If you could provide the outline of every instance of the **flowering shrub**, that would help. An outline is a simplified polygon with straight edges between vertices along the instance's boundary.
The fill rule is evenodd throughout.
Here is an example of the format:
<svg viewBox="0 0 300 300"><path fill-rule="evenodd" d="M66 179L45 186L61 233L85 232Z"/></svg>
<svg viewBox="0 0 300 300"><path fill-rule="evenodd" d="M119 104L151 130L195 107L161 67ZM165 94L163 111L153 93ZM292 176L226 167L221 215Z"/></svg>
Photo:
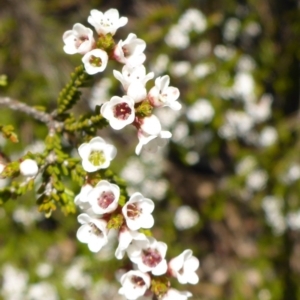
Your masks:
<svg viewBox="0 0 300 300"><path fill-rule="evenodd" d="M94 26L98 36L94 39L92 30L79 23L63 34L64 50L67 54L82 54L82 64L71 76L71 82L64 88L59 97L57 109L50 115L44 113L43 117L48 118L49 134L47 138L45 152L33 155L29 152L18 161L4 164L1 171L2 177L13 177L19 175L30 176L30 180L16 185L17 188L5 187L0 191L2 202L14 196L20 196L33 188L38 173L43 179L38 191L39 210L49 217L59 204L65 214L74 212L74 202L83 212L77 217L81 226L76 233L79 241L86 244L91 252L99 252L108 242L108 233L114 229L119 237L119 244L115 254L117 259L123 259L126 252L132 264L124 273L120 279L121 286L119 293L129 299L133 300L145 295L151 296L152 294L161 299L170 299L169 293L177 293L175 289L170 290L171 284L168 277L178 278L179 282L197 284L198 276L194 272L199 266L199 260L192 255L192 251L188 249L188 261L181 263L181 256L170 261L169 267L166 258L168 244L155 240L150 231L154 224L153 213L155 203L138 192L128 196L123 182L119 187L120 179L114 174L100 171L107 169L117 154L116 147L106 142L103 138L98 136L91 138L91 134L109 124L115 130L120 130L131 123L137 130L139 142L135 153L140 154L143 146L156 153L158 146L163 146L162 139L169 139L172 134L168 131L163 131L159 119L152 113L155 107L167 106L178 111L182 107L177 101L180 92L177 88L169 86L170 78L166 75L155 80L155 85L147 93L146 82L154 77L153 73L146 74L144 64L146 43L131 32L125 41L116 42L113 38L118 28L126 25L128 19L124 17L119 18L119 12L115 9L110 9L104 13L94 9L88 19L89 23ZM114 75L122 84L125 93L123 97L115 96L103 104L96 114L82 121L77 121L69 111L80 98L79 90L91 76L105 71L109 58L124 64L122 73L114 69ZM82 144L78 148L79 159L72 157L62 151L61 140L63 133L85 133ZM72 194L61 182L62 175L68 176L71 172L72 179L82 184L81 192L72 199ZM192 294L183 292L181 299L187 299ZM33 110L33 115L39 118L39 112ZM139 232L140 228L149 230L144 232Z"/></svg>
<svg viewBox="0 0 300 300"><path fill-rule="evenodd" d="M274 300L299 298L299 178L299 83L299 55L296 41L300 33L297 2L236 2L231 0L199 3L192 1L115 1L111 4L119 9L108 8L103 1L95 0L93 11L85 1L51 1L40 3L30 0L23 3L5 2L1 8L0 63L0 232L0 298L9 300L28 299L92 299L114 300L131 299ZM79 65L68 79L74 65Z"/></svg>

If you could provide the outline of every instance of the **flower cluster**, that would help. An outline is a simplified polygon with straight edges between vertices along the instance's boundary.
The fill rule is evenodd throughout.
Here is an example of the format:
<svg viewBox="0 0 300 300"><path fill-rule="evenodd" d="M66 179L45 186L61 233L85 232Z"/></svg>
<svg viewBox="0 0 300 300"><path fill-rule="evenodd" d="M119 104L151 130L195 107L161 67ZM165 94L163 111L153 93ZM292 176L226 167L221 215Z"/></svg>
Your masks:
<svg viewBox="0 0 300 300"><path fill-rule="evenodd" d="M82 187L80 192L75 198L75 203L83 211L78 217L78 221L81 225L77 232L77 237L80 242L88 244L89 251L98 252L108 243L108 234L110 230L118 229L118 246L115 252L116 259L123 259L126 252L132 264L132 269L124 273L120 279L122 286L118 292L128 299L137 299L147 293L156 292L164 299L172 299L176 296L186 299L192 295L188 292L180 292L169 287L169 280L164 290L157 292L152 280L154 276L169 276L177 278L180 283L184 284L188 283L195 284L199 281L196 271L199 266L198 258L192 256L192 250L186 250L180 255L172 259L168 263L166 259L167 245L141 232L140 229L151 229L155 223L152 214L154 207L154 202L150 199L146 198L139 192L133 193L123 205L121 198L121 192L119 186L106 180L101 180L95 184L87 183ZM79 153L82 159L82 165L86 172L94 172L102 168L107 168L116 154L116 148L112 145L108 144L99 136L79 146Z"/></svg>
<svg viewBox="0 0 300 300"><path fill-rule="evenodd" d="M160 121L152 112L155 107L169 107L174 110L181 110L181 104L177 101L180 93L177 87L170 86L170 77L167 75L161 76L155 79L154 85L148 92L146 88L146 83L155 77L153 71L147 74L145 66L143 64L146 58L144 51L146 47L146 42L137 37L135 33L130 33L126 39L115 43L111 38L119 27L124 26L127 22L127 18L123 17L119 18L119 12L115 9L111 9L104 13L93 9L87 21L96 29L99 40L95 41L92 30L78 23L74 25L72 30L69 30L64 33L63 38L65 44L64 51L69 54L73 54L78 53L84 55L82 58L86 72L91 75L104 71L106 67L109 58L124 64L121 72L116 70L113 71L114 77L119 80L125 93L124 97L114 96L109 101L104 103L101 108L101 113L103 117L107 119L111 127L116 130L119 130L130 124L136 126L139 142L135 150L136 154L140 153L143 147L152 152L156 152L158 148L164 146L169 138L172 136L171 132L163 130Z"/></svg>
<svg viewBox="0 0 300 300"><path fill-rule="evenodd" d="M77 232L77 237L79 241L86 244L91 252L99 252L108 242L108 234L110 230L118 230L118 245L115 251L115 257L120 260L127 254L132 264L132 268L125 270L120 279L121 286L119 293L129 299L137 299L145 295L155 295L161 299L186 299L192 295L188 292L180 292L170 287L169 277L176 277L181 284L196 284L199 279L196 271L199 266L199 261L193 254L191 250L186 250L181 254L168 262L166 258L167 244L156 240L150 233L146 235L144 231L152 228L154 224L152 213L154 209L154 202L137 191L127 198L118 185L102 178L96 182L95 177L88 177L79 194L75 198L75 204L83 211L78 217L78 221L81 225ZM131 32L127 38L116 43L111 39L117 29L127 23L127 18L121 17L116 9L111 9L104 13L93 9L87 21L93 25L98 35L98 41L94 39L92 30L78 23L74 25L73 29L64 33L63 38L65 43L64 51L69 54L79 53L83 55L82 60L87 74L92 75L103 71L106 67L109 58L124 64L121 72L114 70L113 74L122 85L125 94L123 97L115 96L101 106L100 112L103 117L107 119L112 129L119 130L130 124L134 125L137 129L139 142L136 148L136 154L140 153L143 146L155 152L159 146L163 146L166 140L172 136L171 132L162 130L160 121L152 112L154 108L167 106L174 110L181 110L181 105L177 100L179 96L179 90L175 87L170 86L170 79L168 75L162 76L155 79L154 86L147 92L145 83L154 78L154 72L147 73L144 64L146 43ZM100 137L94 137L87 143L83 143L78 149L82 162L83 169L89 173L94 173L102 169L107 169L117 153L116 148Z"/></svg>

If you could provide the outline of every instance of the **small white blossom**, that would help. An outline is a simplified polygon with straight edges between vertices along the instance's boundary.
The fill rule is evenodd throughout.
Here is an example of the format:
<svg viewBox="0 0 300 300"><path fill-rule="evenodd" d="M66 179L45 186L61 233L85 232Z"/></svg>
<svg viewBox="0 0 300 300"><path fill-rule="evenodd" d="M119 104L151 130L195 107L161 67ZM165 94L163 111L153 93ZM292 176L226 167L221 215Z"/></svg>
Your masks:
<svg viewBox="0 0 300 300"><path fill-rule="evenodd" d="M80 242L88 244L89 251L96 252L100 251L103 246L107 244L108 240L107 234L108 232L107 226L107 222L101 219L92 218L92 217L87 214L83 213L78 216L78 222L83 225L78 229L77 233L77 237Z"/></svg>
<svg viewBox="0 0 300 300"><path fill-rule="evenodd" d="M101 108L101 112L102 116L108 120L111 127L116 130L119 130L123 128L127 125L133 123L135 116L134 101L131 97L127 96L123 96L122 98L117 96L113 96L110 101L103 104Z"/></svg>
<svg viewBox="0 0 300 300"><path fill-rule="evenodd" d="M129 300L134 300L139 298L139 297L144 295L147 290L150 286L151 282L151 279L149 275L138 270L132 270L122 275L120 282L122 286L119 290L119 294L123 295Z"/></svg>
<svg viewBox="0 0 300 300"><path fill-rule="evenodd" d="M190 43L190 40L189 35L178 25L176 24L172 26L169 31L165 37L165 41L166 43L169 47L173 47L179 49L184 49L188 47Z"/></svg>
<svg viewBox="0 0 300 300"><path fill-rule="evenodd" d="M287 226L285 218L282 211L283 207L283 199L274 196L268 195L263 198L262 203L262 207L265 212L266 216L266 220L268 224L272 227L273 230L276 235L282 235L285 231Z"/></svg>
<svg viewBox="0 0 300 300"><path fill-rule="evenodd" d="M266 171L259 169L255 170L253 170L248 176L246 180L246 185L249 190L254 191L258 191L262 190L265 186L267 182L268 178L268 173L267 175Z"/></svg>
<svg viewBox="0 0 300 300"><path fill-rule="evenodd" d="M142 194L137 192L132 195L129 200L122 208L122 212L125 218L128 228L132 230L137 230L141 228L151 228L154 224L154 219L152 215L154 208L154 202L150 199L144 198Z"/></svg>
<svg viewBox="0 0 300 300"><path fill-rule="evenodd" d="M102 180L88 193L87 197L92 210L95 214L104 214L113 212L118 206L118 202L120 195L120 189L116 184L112 184L110 183L106 180Z"/></svg>
<svg viewBox="0 0 300 300"><path fill-rule="evenodd" d="M138 134L139 142L135 149L135 152L138 156L141 152L142 148L143 148L147 151L152 153L156 153L157 152L159 148L164 147L172 136L171 132L167 131L162 131L157 135L146 135L141 131L139 131Z"/></svg>
<svg viewBox="0 0 300 300"><path fill-rule="evenodd" d="M109 33L113 34L114 35L117 29L127 24L128 20L128 18L127 17L123 17L119 18L119 13L117 9L110 9L104 13L95 9L91 10L90 15L88 18L88 23L90 23L95 29L99 35L101 34L105 35Z"/></svg>
<svg viewBox="0 0 300 300"><path fill-rule="evenodd" d="M260 146L264 147L268 147L274 145L278 138L278 134L276 129L274 127L270 126L267 126L263 128L260 134L258 142Z"/></svg>
<svg viewBox="0 0 300 300"><path fill-rule="evenodd" d="M116 46L114 50L114 58L119 62L127 65L131 67L137 66L143 64L146 58L145 54L143 53L146 47L146 42L141 39L137 38L136 34L130 33L126 39L127 40L120 40Z"/></svg>
<svg viewBox="0 0 300 300"><path fill-rule="evenodd" d="M133 231L129 229L128 228L127 226L123 225L120 229L118 238L119 244L115 252L115 255L117 259L122 259L128 247L132 242L133 241L144 241L148 242L148 241L147 237L143 234L137 231Z"/></svg>
<svg viewBox="0 0 300 300"><path fill-rule="evenodd" d="M199 221L199 215L197 211L193 210L190 206L184 205L182 206L181 206L176 210L174 218L174 223L177 229L182 230L188 229L196 225Z"/></svg>
<svg viewBox="0 0 300 300"><path fill-rule="evenodd" d="M197 79L201 79L205 77L215 71L215 66L211 63L200 63L196 65L195 66L193 70L193 74L196 78Z"/></svg>
<svg viewBox="0 0 300 300"><path fill-rule="evenodd" d="M30 285L28 290L27 297L24 297L24 300L38 300L42 299L47 300L59 300L57 292L54 286L47 282L40 282L35 284Z"/></svg>
<svg viewBox="0 0 300 300"><path fill-rule="evenodd" d="M93 75L97 73L102 72L104 71L107 65L108 60L108 56L106 52L104 50L100 49L93 49L85 54L82 58L82 61L84 65L86 71L89 75Z"/></svg>
<svg viewBox="0 0 300 300"><path fill-rule="evenodd" d="M148 239L149 241L148 243L144 242L140 243L139 244L135 242L130 245L127 250L128 257L133 263L137 264L138 269L143 272L152 272L152 274L157 276L165 274L167 270L167 263L165 258L167 249L167 245L163 242L159 242L150 236Z"/></svg>
<svg viewBox="0 0 300 300"><path fill-rule="evenodd" d="M172 62L171 66L170 67L170 72L173 76L178 77L186 76L189 72L191 69L191 63L188 61L181 61L177 62Z"/></svg>
<svg viewBox="0 0 300 300"><path fill-rule="evenodd" d="M264 95L263 95L258 103L252 102L247 102L245 108L246 112L253 118L256 123L260 123L266 121L271 115L271 106L273 99L271 95L266 94Z"/></svg>
<svg viewBox="0 0 300 300"><path fill-rule="evenodd" d="M22 270L16 268L12 265L8 264L5 264L1 269L1 274L2 280L1 284L0 295L4 298L2 299L13 300L23 300L26 289L28 285L29 274L26 272Z"/></svg>
<svg viewBox="0 0 300 300"><path fill-rule="evenodd" d="M166 76L158 77L155 81L155 86L150 90L148 94L148 98L152 106L156 107L167 106L174 110L180 110L182 106L177 100L180 94L178 88L173 87L169 85L170 81L170 77L168 75L164 75Z"/></svg>
<svg viewBox="0 0 300 300"><path fill-rule="evenodd" d="M93 36L93 31L90 29L79 23L76 23L73 27L73 29L71 30L66 31L63 35L63 40L65 44L64 48L63 48L66 53L69 54L73 54L77 53L81 54L85 54L90 51L91 51L94 46L95 42Z"/></svg>
<svg viewBox="0 0 300 300"><path fill-rule="evenodd" d="M41 263L37 266L36 271L36 273L39 277L44 278L49 277L53 272L53 266L51 264L47 263Z"/></svg>
<svg viewBox="0 0 300 300"><path fill-rule="evenodd" d="M236 97L240 97L242 100L246 102L252 99L255 95L254 93L255 83L253 76L250 73L246 72L239 72L235 74L233 89L236 96Z"/></svg>
<svg viewBox="0 0 300 300"><path fill-rule="evenodd" d="M178 24L184 32L189 32L194 31L198 33L201 33L206 30L207 25L207 21L205 16L200 10L193 8L188 8L180 18Z"/></svg>
<svg viewBox="0 0 300 300"><path fill-rule="evenodd" d="M186 300L190 297L192 297L192 294L190 292L186 291L179 291L175 289L171 288L167 291L167 293L161 297L161 300Z"/></svg>
<svg viewBox="0 0 300 300"><path fill-rule="evenodd" d="M146 74L146 69L144 65L140 65L138 66L132 67L125 65L122 69L122 73L116 70L113 70L114 77L121 82L122 85L126 93L130 85L131 84L135 82L139 82L143 85L145 86L145 85L148 81L154 77L154 73L152 72Z"/></svg>
<svg viewBox="0 0 300 300"><path fill-rule="evenodd" d="M115 157L117 152L116 148L112 145L107 143L100 137L95 137L88 142L90 143L84 143L80 146L78 150L79 154L82 159L82 165L85 171L92 172L109 167L111 160Z"/></svg>
<svg viewBox="0 0 300 300"><path fill-rule="evenodd" d="M241 22L239 19L235 18L229 18L224 25L223 33L224 39L230 42L234 41L236 39L239 32L241 26Z"/></svg>
<svg viewBox="0 0 300 300"><path fill-rule="evenodd" d="M193 284L197 284L199 281L198 275L196 273L197 268L198 270L199 264L199 260L194 256L192 256L193 252L189 249L184 251L180 255L170 260L169 265L169 269L172 275L172 276L176 277L179 282L179 283L184 284L188 283Z"/></svg>
<svg viewBox="0 0 300 300"><path fill-rule="evenodd" d="M34 160L30 159L25 159L25 160L21 162L19 166L20 172L23 176L28 176L32 177L37 175L38 171L38 166L36 162Z"/></svg>
<svg viewBox="0 0 300 300"><path fill-rule="evenodd" d="M140 126L139 130L145 135L157 135L160 133L161 129L161 124L159 120L156 116L152 114L148 117L143 118L139 119Z"/></svg>
<svg viewBox="0 0 300 300"><path fill-rule="evenodd" d="M293 230L300 230L300 210L293 212L289 212L287 215L286 220L287 218L287 225Z"/></svg>
<svg viewBox="0 0 300 300"><path fill-rule="evenodd" d="M213 107L209 101L205 99L198 99L193 105L188 108L186 114L188 119L192 122L202 122L206 124L210 122L214 116L215 112Z"/></svg>

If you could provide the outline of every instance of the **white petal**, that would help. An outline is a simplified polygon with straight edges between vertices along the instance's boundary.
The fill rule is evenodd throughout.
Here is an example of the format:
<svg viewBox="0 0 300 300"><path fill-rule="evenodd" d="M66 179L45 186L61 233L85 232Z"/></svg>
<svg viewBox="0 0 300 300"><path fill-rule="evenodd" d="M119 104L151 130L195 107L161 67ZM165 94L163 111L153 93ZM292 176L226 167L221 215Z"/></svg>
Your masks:
<svg viewBox="0 0 300 300"><path fill-rule="evenodd" d="M152 274L157 276L165 274L167 270L167 263L165 259L163 260L152 270Z"/></svg>

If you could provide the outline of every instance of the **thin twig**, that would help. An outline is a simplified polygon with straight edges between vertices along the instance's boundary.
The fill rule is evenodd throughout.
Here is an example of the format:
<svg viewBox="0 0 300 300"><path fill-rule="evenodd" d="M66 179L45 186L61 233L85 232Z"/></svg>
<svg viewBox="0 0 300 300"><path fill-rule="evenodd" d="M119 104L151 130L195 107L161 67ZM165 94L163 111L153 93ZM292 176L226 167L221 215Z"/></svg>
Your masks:
<svg viewBox="0 0 300 300"><path fill-rule="evenodd" d="M48 125L48 127L51 123L51 127L56 127L54 128L63 127L63 123L53 120L53 116L45 112L40 111L32 107L31 107L24 103L17 101L19 100L14 100L8 97L0 97L0 105L3 105L13 110L20 111L28 115L33 117L33 118L42 122Z"/></svg>

